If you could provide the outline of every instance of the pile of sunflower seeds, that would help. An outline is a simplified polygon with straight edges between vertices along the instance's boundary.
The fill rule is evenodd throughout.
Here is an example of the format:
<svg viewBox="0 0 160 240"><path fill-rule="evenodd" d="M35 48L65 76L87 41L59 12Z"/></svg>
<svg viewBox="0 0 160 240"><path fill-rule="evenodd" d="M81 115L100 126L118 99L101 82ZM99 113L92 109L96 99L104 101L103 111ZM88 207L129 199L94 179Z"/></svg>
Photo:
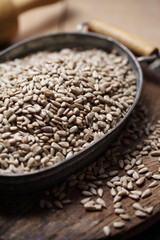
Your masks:
<svg viewBox="0 0 160 240"><path fill-rule="evenodd" d="M106 236L110 236L112 233L111 229L113 228L120 229L125 227L128 221L131 221L134 216L132 216L126 211L126 207L123 199L128 198L135 201L132 205L136 217L141 218L145 218L153 213L154 209L154 206L145 205L142 201L146 198L152 197L152 189L157 187L159 185L160 175L160 168L159 166L156 172L152 172L146 164L147 158L155 158L156 161L160 162L160 119L155 123L154 119L148 120L147 110L143 102L143 106L139 104L132 114L129 122L124 130L119 137L105 153L96 161L82 171L76 174L71 176L63 183L54 187L52 190L46 191L43 199L41 199L39 203L41 208L51 208L55 207L59 209L63 209L65 204L72 203L75 189L79 189L83 197L80 201L86 211L107 211L106 208L111 208L104 199L106 190L108 195L108 189L113 199L113 211L117 216L117 220L112 223L110 222L104 226L102 230Z"/></svg>
<svg viewBox="0 0 160 240"><path fill-rule="evenodd" d="M134 101L136 93L136 79L129 65L126 57L119 56L114 52L108 54L104 51L95 49L83 51L79 50L64 49L59 52L41 52L19 59L0 64L0 173L24 173L50 166L57 162L61 161L86 147L92 142L101 137L116 125L124 116Z"/></svg>

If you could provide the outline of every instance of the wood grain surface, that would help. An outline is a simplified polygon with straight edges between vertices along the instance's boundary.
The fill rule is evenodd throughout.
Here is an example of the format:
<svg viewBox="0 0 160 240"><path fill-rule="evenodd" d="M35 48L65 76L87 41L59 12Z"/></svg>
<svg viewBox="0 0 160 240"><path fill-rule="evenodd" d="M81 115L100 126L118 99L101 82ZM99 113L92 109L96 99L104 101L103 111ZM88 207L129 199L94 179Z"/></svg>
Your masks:
<svg viewBox="0 0 160 240"><path fill-rule="evenodd" d="M73 203L65 206L63 210L49 209L39 209L39 200L43 197L43 193L39 192L28 195L18 196L7 196L1 195L0 200L0 239L7 240L16 240L20 239L27 240L50 240L55 239L84 240L105 239L102 229L105 224L110 225L117 217L113 212L112 198L109 193L109 189L104 186L104 199L107 203L107 209L100 212L94 212L86 213L80 202L82 197L79 191L73 188L69 191L68 196L72 195ZM19 21L19 34L13 39L12 43L31 37L46 33L74 30L79 22L96 17L129 31L134 34L155 45L160 49L160 33L159 28L160 16L159 12L160 6L160 0L155 0L151 1L147 0L123 0L123 4L118 0L70 0L62 3L33 10L20 16ZM134 201L126 199L123 200L128 211L132 217L132 221L128 222L126 226L123 230L114 230L112 227L112 239L125 239L141 231L160 219L160 184L152 190L152 197L143 200L143 205L154 205L154 211L152 215L146 219L139 219L134 216L131 206ZM160 112L159 108L160 104L160 77L157 77L147 69L145 72L144 90L142 96L143 103L148 107L150 117L154 116L160 119ZM145 161L149 169L155 173L160 165L156 159L146 158Z"/></svg>

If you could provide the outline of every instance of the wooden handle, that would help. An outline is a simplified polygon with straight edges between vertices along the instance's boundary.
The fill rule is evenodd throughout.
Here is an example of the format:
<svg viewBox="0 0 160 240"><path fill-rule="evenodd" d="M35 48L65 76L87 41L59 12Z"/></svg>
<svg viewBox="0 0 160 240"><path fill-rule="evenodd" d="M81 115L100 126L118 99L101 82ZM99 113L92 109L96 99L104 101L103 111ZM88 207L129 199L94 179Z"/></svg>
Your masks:
<svg viewBox="0 0 160 240"><path fill-rule="evenodd" d="M61 0L11 0L13 5L14 5L14 8L17 14L18 15L24 12L37 7L44 6L50 4L55 3Z"/></svg>
<svg viewBox="0 0 160 240"><path fill-rule="evenodd" d="M88 29L91 31L101 34L111 37L117 40L123 44L127 47L132 51L138 55L147 56L149 56L153 54L154 53L158 54L158 48L148 43L132 34L128 33L128 32L111 25L107 23L101 21L97 19L94 19L90 21L88 25Z"/></svg>

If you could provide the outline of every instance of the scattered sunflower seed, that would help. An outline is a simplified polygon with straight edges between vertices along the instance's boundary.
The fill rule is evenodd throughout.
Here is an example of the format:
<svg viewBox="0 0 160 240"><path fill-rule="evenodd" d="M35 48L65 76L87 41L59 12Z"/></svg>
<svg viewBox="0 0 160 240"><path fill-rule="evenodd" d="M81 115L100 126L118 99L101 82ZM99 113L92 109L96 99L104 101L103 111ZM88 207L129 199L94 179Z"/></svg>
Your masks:
<svg viewBox="0 0 160 240"><path fill-rule="evenodd" d="M125 223L120 221L118 222L114 222L113 224L114 228L118 228L116 229L123 228L125 225Z"/></svg>
<svg viewBox="0 0 160 240"><path fill-rule="evenodd" d="M145 208L144 211L149 214L151 214L153 211L153 206L151 207Z"/></svg>
<svg viewBox="0 0 160 240"><path fill-rule="evenodd" d="M143 192L141 197L144 198L145 198L149 197L152 193L150 189L145 189L147 190L143 190L145 191Z"/></svg>
<svg viewBox="0 0 160 240"><path fill-rule="evenodd" d="M150 188L154 187L158 185L158 182L157 181L153 181L153 182L149 184L149 186Z"/></svg>
<svg viewBox="0 0 160 240"><path fill-rule="evenodd" d="M97 198L96 200L97 204L101 205L105 208L106 208L106 204L102 198Z"/></svg>
<svg viewBox="0 0 160 240"><path fill-rule="evenodd" d="M148 215L146 213L140 210L136 210L138 211L135 211L135 214L137 217L144 218Z"/></svg>
<svg viewBox="0 0 160 240"><path fill-rule="evenodd" d="M103 229L103 231L106 237L110 236L110 230L109 226L104 226Z"/></svg>
<svg viewBox="0 0 160 240"><path fill-rule="evenodd" d="M156 180L160 180L160 174L154 174L153 173L152 178Z"/></svg>
<svg viewBox="0 0 160 240"><path fill-rule="evenodd" d="M119 215L122 220L130 220L130 216L127 214L121 214Z"/></svg>

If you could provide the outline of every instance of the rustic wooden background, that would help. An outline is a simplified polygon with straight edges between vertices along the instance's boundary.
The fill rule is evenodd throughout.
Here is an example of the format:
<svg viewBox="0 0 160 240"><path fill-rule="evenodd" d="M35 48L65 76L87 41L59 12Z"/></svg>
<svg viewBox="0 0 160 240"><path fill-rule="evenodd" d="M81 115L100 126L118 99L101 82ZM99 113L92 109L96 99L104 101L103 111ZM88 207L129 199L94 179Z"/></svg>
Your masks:
<svg viewBox="0 0 160 240"><path fill-rule="evenodd" d="M64 2L30 11L25 13L19 17L19 31L17 35L11 42L14 43L24 39L46 33L51 33L65 31L76 30L76 26L79 22L96 17L129 31L133 33L155 45L160 49L160 0L122 0L69 0ZM59 211L55 213L54 210L49 210L39 211L39 208L37 204L41 194L36 193L29 195L16 197L2 196L0 198L0 239L6 240L13 239L33 240L56 239L78 239L78 233L80 225L78 225L77 216L82 217L84 213L80 207L79 213L76 205L70 206L65 212ZM148 106L153 107L152 111L156 113L160 103L157 100L159 96L160 88L159 83L155 82L151 83L150 81L153 77L152 74L148 81L145 82L145 96L152 101ZM149 237L155 240L160 239L159 223L158 223L140 235L137 235L136 240L150 239ZM86 223L83 223L84 231L84 236L80 236L79 239L94 239L95 235L95 232L91 230L87 232ZM56 232L62 232L63 227L67 231L68 227L68 235L60 234L59 238ZM100 238L104 237L103 233L97 229L97 233L96 237ZM72 226L68 226L71 213L71 221L74 226L74 231L72 234ZM148 90L153 93L153 98L147 95ZM89 215L88 221L93 220L93 215ZM80 197L78 195L74 198L78 202ZM79 214L74 217L73 211L75 211ZM156 210L158 213L158 204ZM100 213L102 217L103 218L103 213Z"/></svg>

